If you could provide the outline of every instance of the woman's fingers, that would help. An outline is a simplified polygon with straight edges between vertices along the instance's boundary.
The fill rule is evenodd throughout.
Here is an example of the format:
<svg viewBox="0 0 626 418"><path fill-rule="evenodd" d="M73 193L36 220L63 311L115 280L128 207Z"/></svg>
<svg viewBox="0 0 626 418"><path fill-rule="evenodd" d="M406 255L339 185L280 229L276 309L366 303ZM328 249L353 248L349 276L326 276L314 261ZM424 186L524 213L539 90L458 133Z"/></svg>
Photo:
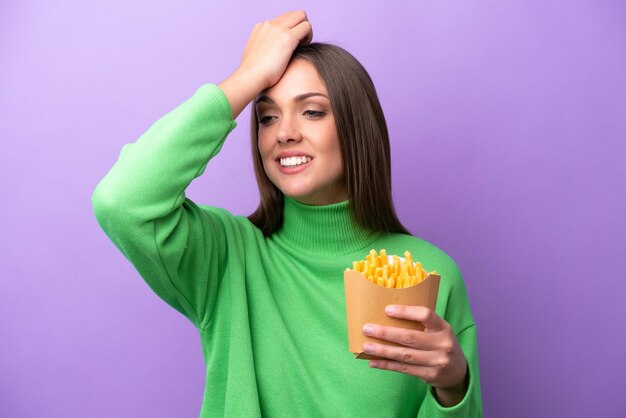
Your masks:
<svg viewBox="0 0 626 418"><path fill-rule="evenodd" d="M281 27L288 30L293 30L300 44L305 45L311 42L313 36L312 27L304 10L288 11L275 18L268 21L270 23Z"/></svg>
<svg viewBox="0 0 626 418"><path fill-rule="evenodd" d="M294 31L298 39L300 44L305 45L311 42L312 36L313 36L312 31L312 27L309 21L303 21L293 28L293 32Z"/></svg>
<svg viewBox="0 0 626 418"><path fill-rule="evenodd" d="M420 322L424 325L426 331L438 331L445 330L449 325L444 319L437 315L435 311L424 306L396 305L389 305L385 310L386 314L392 317L405 319Z"/></svg>
<svg viewBox="0 0 626 418"><path fill-rule="evenodd" d="M295 11L291 11L283 14L276 18L269 21L271 23L284 28L292 30L300 43L304 45L310 43L312 39L312 27L304 10L299 10Z"/></svg>
<svg viewBox="0 0 626 418"><path fill-rule="evenodd" d="M422 331L413 330L389 326L385 326L374 324L365 324L363 328L364 334L378 339L397 343L409 347L417 348L423 350L431 350L436 347L435 342L432 337L427 335Z"/></svg>
<svg viewBox="0 0 626 418"><path fill-rule="evenodd" d="M292 28L303 21L307 21L307 16L305 10L297 10L295 11L289 11L280 15L277 17L269 20L270 23L278 25L288 29Z"/></svg>
<svg viewBox="0 0 626 418"><path fill-rule="evenodd" d="M365 343L363 348L365 353L375 355L387 359L396 360L400 362L415 365L430 367L438 366L443 364L443 360L438 360L433 352L421 350L409 347L400 347L374 343Z"/></svg>

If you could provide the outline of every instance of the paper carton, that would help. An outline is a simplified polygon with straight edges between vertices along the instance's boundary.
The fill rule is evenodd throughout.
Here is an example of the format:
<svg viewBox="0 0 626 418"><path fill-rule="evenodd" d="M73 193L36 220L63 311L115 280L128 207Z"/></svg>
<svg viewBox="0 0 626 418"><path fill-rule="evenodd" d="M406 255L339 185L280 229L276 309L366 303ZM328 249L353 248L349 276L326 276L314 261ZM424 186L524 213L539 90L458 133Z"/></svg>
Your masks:
<svg viewBox="0 0 626 418"><path fill-rule="evenodd" d="M344 272L344 283L346 298L346 306L349 350L354 354L356 359L379 359L380 357L367 354L362 351L364 342L373 342L399 346L400 344L365 336L362 331L364 324L369 323L420 330L425 328L420 322L389 317L384 311L385 306L393 304L425 306L435 311L440 281L440 276L436 274L429 274L422 282L415 286L406 288L386 288L373 283L366 279L362 273L352 270Z"/></svg>

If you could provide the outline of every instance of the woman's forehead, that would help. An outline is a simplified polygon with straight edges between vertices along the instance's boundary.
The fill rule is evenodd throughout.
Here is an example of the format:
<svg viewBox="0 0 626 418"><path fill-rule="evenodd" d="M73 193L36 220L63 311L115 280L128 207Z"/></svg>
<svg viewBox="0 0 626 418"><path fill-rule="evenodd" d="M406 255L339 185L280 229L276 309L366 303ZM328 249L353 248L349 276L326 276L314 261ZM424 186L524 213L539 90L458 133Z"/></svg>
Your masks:
<svg viewBox="0 0 626 418"><path fill-rule="evenodd" d="M279 81L274 85L260 92L256 99L268 96L271 102L282 101L290 101L301 97L310 93L316 93L328 97L327 91L316 69L309 61L302 59L296 59L290 63Z"/></svg>

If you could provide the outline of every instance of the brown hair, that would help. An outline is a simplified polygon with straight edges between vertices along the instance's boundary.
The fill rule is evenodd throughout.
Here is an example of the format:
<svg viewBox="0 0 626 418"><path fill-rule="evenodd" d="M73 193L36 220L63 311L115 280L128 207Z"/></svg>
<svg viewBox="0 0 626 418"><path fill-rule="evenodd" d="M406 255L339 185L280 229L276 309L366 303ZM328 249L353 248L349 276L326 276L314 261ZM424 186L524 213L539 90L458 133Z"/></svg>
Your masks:
<svg viewBox="0 0 626 418"><path fill-rule="evenodd" d="M393 205L391 189L391 164L389 136L385 119L374 85L366 70L355 57L341 47L332 44L315 42L305 45L300 45L294 50L290 62L297 58L304 58L313 64L319 74L327 89L334 116L341 150L344 175L347 186L349 207L353 220L363 227L374 231L410 233L398 219ZM266 174L258 148L258 120L255 110L256 98L252 101L251 122L251 140L254 168L261 199L259 207L247 218L268 237L282 225L283 213L283 194L271 181Z"/></svg>

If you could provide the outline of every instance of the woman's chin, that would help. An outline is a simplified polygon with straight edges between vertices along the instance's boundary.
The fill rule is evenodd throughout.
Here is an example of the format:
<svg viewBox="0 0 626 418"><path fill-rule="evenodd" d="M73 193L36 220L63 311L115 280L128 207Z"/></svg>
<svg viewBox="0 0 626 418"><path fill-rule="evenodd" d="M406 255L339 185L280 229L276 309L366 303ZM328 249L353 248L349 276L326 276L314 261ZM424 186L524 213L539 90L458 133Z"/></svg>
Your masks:
<svg viewBox="0 0 626 418"><path fill-rule="evenodd" d="M287 190L283 189L282 191L284 195L296 200L304 202L305 201L307 201L311 199L311 197L310 193L303 192L301 191Z"/></svg>

